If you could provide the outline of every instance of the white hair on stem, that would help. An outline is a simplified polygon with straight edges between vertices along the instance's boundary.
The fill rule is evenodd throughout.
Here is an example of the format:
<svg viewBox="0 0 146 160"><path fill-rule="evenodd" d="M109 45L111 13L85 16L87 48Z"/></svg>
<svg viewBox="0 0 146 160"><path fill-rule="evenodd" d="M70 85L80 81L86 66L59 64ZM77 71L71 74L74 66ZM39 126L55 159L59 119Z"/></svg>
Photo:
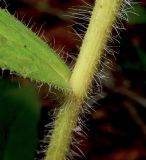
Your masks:
<svg viewBox="0 0 146 160"><path fill-rule="evenodd" d="M128 14L131 13L135 13L132 6L136 3L131 0L123 0L123 2L119 12L117 14L117 18L116 22L112 25L113 29L114 32L115 30L115 34L110 33L109 35L108 33L108 40L109 44L107 44L104 48L105 52L102 57L102 59L100 62L100 67L97 67L98 73L98 75L96 72L94 73L93 84L96 84L96 87L100 89L96 93L92 91L92 87L91 87L86 95L86 99L81 109L81 116L78 120L78 126L73 130L78 133L77 127L78 128L78 127L82 130L86 129L85 128L85 126L83 122L81 117L87 113L89 114L94 111L92 104L97 104L97 96L101 96L102 98L102 79L104 79L111 78L106 76L108 74L105 74L106 70L113 70L113 67L112 60L108 58L112 55L116 61L116 56L114 55L118 54L116 50L114 49L119 48L119 47L121 36L120 37L120 32L125 29L123 22L123 20L129 21L128 20ZM73 25L71 25L72 29L74 32L79 38L82 41L83 38L85 33L88 26L88 22L89 22L92 10L93 7L85 2L85 6L80 6L75 8L71 8L69 13L69 17L72 19ZM73 150L71 150L69 154L70 159L75 159L73 158L80 156ZM78 148L78 143L74 143L76 142L75 139L73 144L72 142L72 145ZM75 30L75 25L79 27ZM119 43L116 46L115 43ZM95 87L95 85L92 86Z"/></svg>

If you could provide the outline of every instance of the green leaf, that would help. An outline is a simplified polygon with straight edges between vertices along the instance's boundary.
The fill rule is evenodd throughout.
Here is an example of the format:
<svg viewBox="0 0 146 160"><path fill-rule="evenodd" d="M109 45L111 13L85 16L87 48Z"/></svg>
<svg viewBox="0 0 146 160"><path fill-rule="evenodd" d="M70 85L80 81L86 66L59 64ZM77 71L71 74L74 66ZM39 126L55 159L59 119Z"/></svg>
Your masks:
<svg viewBox="0 0 146 160"><path fill-rule="evenodd" d="M128 22L133 25L136 24L145 24L146 22L146 12L145 8L144 8L141 6L137 4L138 5L134 5L133 8L133 12L135 13L130 13L129 11L128 18L129 16L128 21ZM134 15L137 14L137 16Z"/></svg>
<svg viewBox="0 0 146 160"><path fill-rule="evenodd" d="M53 50L54 49L49 48L47 44L42 40L34 33L23 24L17 20L14 16L10 15L7 10L0 9L0 67L3 68L9 69L10 71L14 71L18 73L25 78L28 78L45 83L50 83L64 89L68 89L70 88L68 83L69 77L70 79L71 72L69 69L61 59Z"/></svg>
<svg viewBox="0 0 146 160"><path fill-rule="evenodd" d="M0 159L3 160L33 160L34 158L35 152L38 142L38 124L40 117L40 111L41 107L40 107L38 99L34 90L29 88L23 88L19 89L17 85L9 82L3 81L1 79L0 84Z"/></svg>

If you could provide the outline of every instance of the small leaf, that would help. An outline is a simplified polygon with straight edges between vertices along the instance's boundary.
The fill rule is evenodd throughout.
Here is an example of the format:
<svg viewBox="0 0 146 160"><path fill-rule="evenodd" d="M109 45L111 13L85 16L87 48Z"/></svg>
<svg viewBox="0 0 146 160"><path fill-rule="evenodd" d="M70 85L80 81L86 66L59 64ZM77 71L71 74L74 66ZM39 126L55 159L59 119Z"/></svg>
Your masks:
<svg viewBox="0 0 146 160"><path fill-rule="evenodd" d="M33 89L27 88L23 88L19 89L16 84L4 81L0 81L0 159L3 160L33 160L38 141L38 124L40 117L40 110L41 108L39 104L38 99Z"/></svg>
<svg viewBox="0 0 146 160"><path fill-rule="evenodd" d="M53 50L54 49L49 48L47 44L33 33L33 32L20 22L13 16L9 14L7 10L0 9L0 67L3 68L9 69L10 71L14 71L18 73L22 76L28 78L46 83L50 83L57 86L61 88L68 89L70 88L68 83L69 77L70 79L71 72L69 69L61 59Z"/></svg>

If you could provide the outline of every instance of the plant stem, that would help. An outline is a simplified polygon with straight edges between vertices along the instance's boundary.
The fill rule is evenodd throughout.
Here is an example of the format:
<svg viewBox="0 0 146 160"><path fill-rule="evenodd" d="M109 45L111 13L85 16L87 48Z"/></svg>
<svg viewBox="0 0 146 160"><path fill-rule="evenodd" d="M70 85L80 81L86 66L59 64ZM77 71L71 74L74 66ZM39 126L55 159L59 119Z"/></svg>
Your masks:
<svg viewBox="0 0 146 160"><path fill-rule="evenodd" d="M96 0L95 8L94 8L89 26L81 47L80 53L72 75L70 81L73 92L76 96L82 99L84 99L86 95L91 84L92 79L94 75L95 71L97 72L100 62L101 57L104 51L104 48L107 42L109 37L112 30L112 26L115 20L116 16L117 13L121 5L122 1L123 0Z"/></svg>
<svg viewBox="0 0 146 160"><path fill-rule="evenodd" d="M67 154L68 153L72 138L72 132L73 128L75 128L78 116L80 104L74 99L76 98L72 96L70 97L69 97L65 104L61 107L57 116L57 118L55 122L55 126L51 139L48 151L45 160L64 160Z"/></svg>
<svg viewBox="0 0 146 160"><path fill-rule="evenodd" d="M72 139L72 130L76 127L78 117L80 113L81 105L83 101L86 97L86 95L91 85L92 80L97 67L99 66L100 60L106 44L112 30L112 25L116 18L117 11L119 10L123 0L96 0L95 4L87 32L84 39L77 62L74 69L70 80L70 84L72 89L72 94L66 98L66 102L62 106L60 110L56 119L55 126L51 139L48 151L46 154L46 160L65 160L66 156L69 151L70 146Z"/></svg>

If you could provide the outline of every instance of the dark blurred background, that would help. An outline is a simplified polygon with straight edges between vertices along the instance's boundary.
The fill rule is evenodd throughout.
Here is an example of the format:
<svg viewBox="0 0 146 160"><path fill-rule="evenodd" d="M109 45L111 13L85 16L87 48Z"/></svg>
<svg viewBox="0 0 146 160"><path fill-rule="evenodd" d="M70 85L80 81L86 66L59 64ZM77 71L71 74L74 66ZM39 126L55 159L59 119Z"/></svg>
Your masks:
<svg viewBox="0 0 146 160"><path fill-rule="evenodd" d="M120 47L114 49L118 52L113 59L110 54L107 61L112 58L112 66L108 69L106 69L105 74L107 78L101 80L102 86L101 93L96 95L97 99L93 102L92 100L92 106L95 111L86 115L87 120L86 124L89 130L85 129L88 135L87 140L81 137L77 137L82 141L80 148L85 155L74 159L79 160L146 160L146 9L146 1L144 0L139 1L139 3L133 6L133 10L135 13L129 13L129 22L123 22L126 29L121 32ZM5 0L6 3L0 2L2 7L6 8L20 20L27 25L51 46L56 50L71 68L73 67L77 56L79 52L79 47L81 44L81 39L74 33L70 26L72 26L79 33L83 34L77 23L74 25L74 21L81 23L85 22L81 20L74 19L72 16L68 16L73 9L70 8L76 8L76 10L85 6L90 10L91 9L84 1L78 0ZM47 86L42 86L39 94L42 100L42 116L39 129L39 138L43 140L45 129L45 124L49 123L51 120L48 113L52 111L54 107L57 107L57 103L53 95L47 93L48 91ZM11 79L9 71L5 71L2 78ZM20 83L29 83L28 80L23 80L18 77L13 78L22 82ZM41 159L44 155L40 152L37 152L36 158ZM92 6L94 5L94 0L86 0L86 2ZM41 151L41 147L40 144L37 149ZM74 149L78 153L80 154L78 150ZM106 60L103 61L106 65Z"/></svg>

